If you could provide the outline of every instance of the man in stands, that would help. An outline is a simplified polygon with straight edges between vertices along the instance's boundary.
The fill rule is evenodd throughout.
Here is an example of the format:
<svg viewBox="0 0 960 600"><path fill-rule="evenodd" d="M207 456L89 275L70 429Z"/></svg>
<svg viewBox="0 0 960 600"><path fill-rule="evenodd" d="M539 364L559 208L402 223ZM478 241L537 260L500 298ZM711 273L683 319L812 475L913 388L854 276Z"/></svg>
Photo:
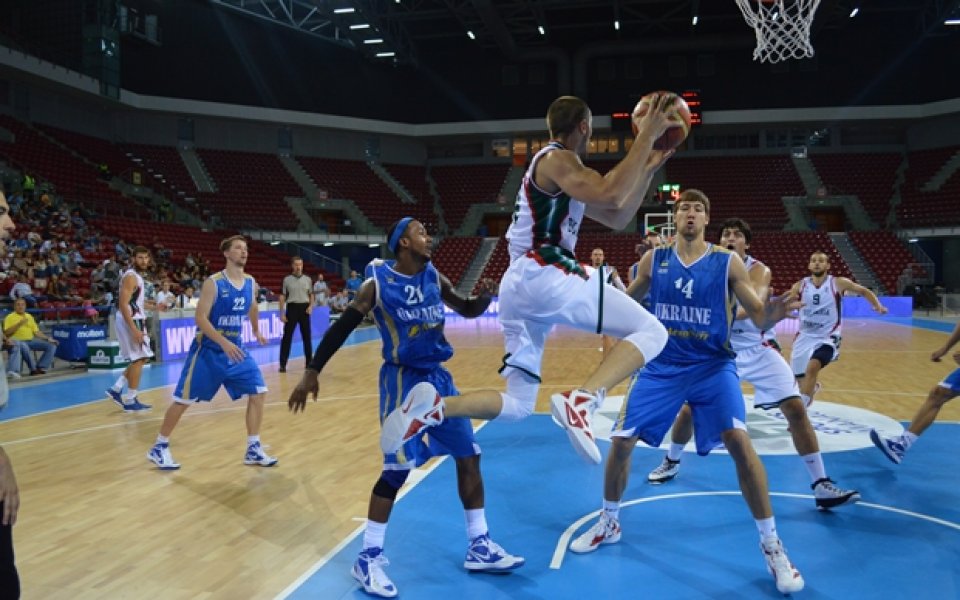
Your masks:
<svg viewBox="0 0 960 600"><path fill-rule="evenodd" d="M44 374L53 364L57 341L43 333L39 328L33 316L26 312L27 304L23 298L18 298L14 304L14 312L7 315L3 322L3 334L14 343L21 345L21 356L30 368L32 375ZM35 363L32 350L43 350L39 363ZM19 365L10 364L12 368L19 368Z"/></svg>

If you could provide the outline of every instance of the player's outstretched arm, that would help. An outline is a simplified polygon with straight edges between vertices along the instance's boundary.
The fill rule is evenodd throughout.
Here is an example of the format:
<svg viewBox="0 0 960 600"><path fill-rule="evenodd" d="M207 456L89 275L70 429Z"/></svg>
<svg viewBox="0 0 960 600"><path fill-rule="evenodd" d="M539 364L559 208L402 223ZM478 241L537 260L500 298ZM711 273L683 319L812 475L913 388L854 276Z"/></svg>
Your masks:
<svg viewBox="0 0 960 600"><path fill-rule="evenodd" d="M465 297L459 294L445 275L439 273L441 289L441 296L445 304L462 316L469 318L474 318L483 314L489 305L493 296L497 294L498 286L494 280L488 278L481 281L481 295Z"/></svg>
<svg viewBox="0 0 960 600"><path fill-rule="evenodd" d="M958 322L946 343L940 348L934 351L931 356L931 360L938 363L942 357L948 353L953 346L960 342L960 322ZM954 355L954 359L960 364L960 351Z"/></svg>
<svg viewBox="0 0 960 600"><path fill-rule="evenodd" d="M365 315L372 309L376 295L376 284L374 278L365 281L355 297L336 321L326 331L300 381L288 399L288 409L295 413L305 410L306 402L309 395L315 402L319 390L318 377L327 362L342 346L350 334L362 321Z"/></svg>
<svg viewBox="0 0 960 600"><path fill-rule="evenodd" d="M836 278L837 287L843 292L851 292L866 298L871 304L874 311L880 314L886 314L889 310L882 305L876 295L872 291L865 287L856 283L845 277Z"/></svg>

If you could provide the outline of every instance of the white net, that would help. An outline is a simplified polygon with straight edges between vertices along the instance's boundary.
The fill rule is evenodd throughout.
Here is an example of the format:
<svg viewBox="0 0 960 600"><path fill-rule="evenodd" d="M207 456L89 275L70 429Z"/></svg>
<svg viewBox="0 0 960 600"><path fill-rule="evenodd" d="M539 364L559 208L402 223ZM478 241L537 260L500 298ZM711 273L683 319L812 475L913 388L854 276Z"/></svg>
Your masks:
<svg viewBox="0 0 960 600"><path fill-rule="evenodd" d="M789 59L811 58L814 54L814 49L810 42L810 27L821 0L736 0L747 24L755 29L757 42L753 55L754 60L773 63Z"/></svg>

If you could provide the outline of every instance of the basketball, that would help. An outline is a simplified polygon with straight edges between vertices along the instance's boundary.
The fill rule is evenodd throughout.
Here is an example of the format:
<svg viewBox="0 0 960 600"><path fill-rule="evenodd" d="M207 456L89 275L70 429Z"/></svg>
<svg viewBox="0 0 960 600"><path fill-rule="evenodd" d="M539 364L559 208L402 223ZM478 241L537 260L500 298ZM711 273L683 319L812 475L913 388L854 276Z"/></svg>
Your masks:
<svg viewBox="0 0 960 600"><path fill-rule="evenodd" d="M688 136L691 125L691 116L689 108L685 100L677 94L673 108L669 113L669 119L673 124L653 144L653 148L657 150L668 150L678 147ZM647 112L654 95L661 95L673 93L665 91L656 91L648 94L640 99L633 112L633 117L631 125L634 137L638 133L636 119L643 117Z"/></svg>

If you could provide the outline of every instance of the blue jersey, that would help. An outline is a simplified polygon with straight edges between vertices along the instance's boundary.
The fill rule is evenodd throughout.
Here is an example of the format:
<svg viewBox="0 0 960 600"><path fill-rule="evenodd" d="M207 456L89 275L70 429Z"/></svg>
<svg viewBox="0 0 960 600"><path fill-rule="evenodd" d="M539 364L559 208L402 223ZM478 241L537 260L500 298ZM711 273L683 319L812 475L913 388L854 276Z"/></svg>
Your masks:
<svg viewBox="0 0 960 600"><path fill-rule="evenodd" d="M731 253L727 250L710 244L705 254L687 266L680 261L673 246L655 249L652 267L650 297L654 315L667 329L669 337L666 347L655 360L664 363L686 365L720 357L731 358L735 356L729 344L730 333L737 306L728 281Z"/></svg>
<svg viewBox="0 0 960 600"><path fill-rule="evenodd" d="M376 300L373 313L383 341L383 358L386 363L426 369L438 365L452 357L453 349L444 337L444 306L442 301L439 274L429 261L423 270L413 276L399 273L392 268L395 262L375 259L365 269L366 278L374 278L376 285Z"/></svg>
<svg viewBox="0 0 960 600"><path fill-rule="evenodd" d="M209 320L215 330L237 346L242 348L242 328L243 320L247 315L254 301L253 294L254 280L252 276L245 274L242 287L238 288L230 281L225 272L221 271L209 277L216 285L216 297L210 309ZM197 334L197 339L204 347L223 352L221 347L215 342L207 337L198 329Z"/></svg>

